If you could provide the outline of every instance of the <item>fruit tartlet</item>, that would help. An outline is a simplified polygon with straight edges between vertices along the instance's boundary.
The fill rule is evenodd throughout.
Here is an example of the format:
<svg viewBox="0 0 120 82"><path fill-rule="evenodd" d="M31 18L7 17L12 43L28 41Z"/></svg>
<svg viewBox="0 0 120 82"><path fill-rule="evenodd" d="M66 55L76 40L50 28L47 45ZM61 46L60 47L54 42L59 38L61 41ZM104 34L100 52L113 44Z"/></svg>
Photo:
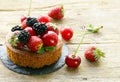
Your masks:
<svg viewBox="0 0 120 82"><path fill-rule="evenodd" d="M41 68L45 66L50 65L54 63L58 60L61 55L62 47L63 44L62 41L59 36L59 31L54 24L49 22L50 23L44 23L37 20L39 19L32 17L27 17L23 19L22 18L21 25L17 25L12 28L10 33L7 34L6 39L6 46L7 52L9 59L15 64L24 67L37 68Z"/></svg>

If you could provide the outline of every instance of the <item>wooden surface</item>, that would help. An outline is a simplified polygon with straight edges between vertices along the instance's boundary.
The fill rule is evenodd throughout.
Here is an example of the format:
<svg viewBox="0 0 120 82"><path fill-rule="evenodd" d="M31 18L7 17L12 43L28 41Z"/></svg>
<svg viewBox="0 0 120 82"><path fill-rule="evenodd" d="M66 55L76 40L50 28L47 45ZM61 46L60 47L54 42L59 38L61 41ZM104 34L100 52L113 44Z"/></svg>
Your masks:
<svg viewBox="0 0 120 82"><path fill-rule="evenodd" d="M76 69L72 69L67 67L66 65L59 70L50 74L42 75L35 76L23 75L13 72L5 67L2 63L1 61L0 64L0 82L120 82L120 0L33 0L31 16L36 17L46 14L51 8L58 5L63 4L65 8L65 18L60 21L56 21L52 20L52 22L56 23L59 27L66 25L71 26L71 27L74 31L74 35L72 39L69 43L67 41L67 45L69 49L69 53L73 53L78 44L81 37L81 35L82 31L80 27L84 25L86 26L90 24L96 25L97 26L102 25L105 27L97 34L92 34L86 35L86 38L85 38L83 43L80 48L78 54L82 59L81 65ZM4 44L5 40L5 36L12 27L13 26L17 24L20 24L20 17L23 15L27 15L28 3L30 2L27 0L0 0L0 45ZM106 53L106 58L100 60L100 62L95 63L91 63L85 60L84 56L84 52L88 47L94 45L102 50Z"/></svg>

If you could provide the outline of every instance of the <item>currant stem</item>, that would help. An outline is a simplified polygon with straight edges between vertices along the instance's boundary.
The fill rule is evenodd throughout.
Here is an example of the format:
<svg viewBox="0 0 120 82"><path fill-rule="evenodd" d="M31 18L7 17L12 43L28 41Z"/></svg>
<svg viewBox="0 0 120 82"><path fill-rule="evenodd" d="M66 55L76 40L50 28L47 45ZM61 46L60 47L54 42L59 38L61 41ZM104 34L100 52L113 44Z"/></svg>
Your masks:
<svg viewBox="0 0 120 82"><path fill-rule="evenodd" d="M81 39L80 42L73 55L75 56L78 50L84 39L86 34L86 29L84 27L84 31Z"/></svg>
<svg viewBox="0 0 120 82"><path fill-rule="evenodd" d="M28 12L28 16L30 16L31 8L32 0L30 0Z"/></svg>

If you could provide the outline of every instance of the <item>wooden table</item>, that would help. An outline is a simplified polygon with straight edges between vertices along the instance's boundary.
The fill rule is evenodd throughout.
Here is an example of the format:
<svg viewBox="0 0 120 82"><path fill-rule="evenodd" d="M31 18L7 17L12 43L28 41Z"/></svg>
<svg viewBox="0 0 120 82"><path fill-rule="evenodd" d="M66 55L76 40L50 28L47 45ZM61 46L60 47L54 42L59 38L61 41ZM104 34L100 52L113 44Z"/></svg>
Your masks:
<svg viewBox="0 0 120 82"><path fill-rule="evenodd" d="M65 16L63 20L57 21L52 20L52 22L56 23L59 27L67 25L71 27L74 31L74 35L70 42L66 42L69 50L69 53L73 53L79 42L81 38L81 32L82 34L81 26L87 26L91 24L98 26L103 25L104 27L105 28L101 29L99 33L93 34L88 34L84 40L83 44L81 46L77 55L79 55L82 59L81 65L76 69L68 68L66 65L59 70L55 72L49 74L34 76L18 74L8 69L0 62L0 82L88 82L120 82L120 18L120 0L33 0L31 16L36 17L46 14L51 8L58 5L63 4L65 9ZM20 17L23 15L27 15L28 6L29 0L0 0L0 45L4 44L5 40L5 36L12 27L13 26L17 24L20 24ZM88 47L94 45L102 50L106 53L106 57L105 58L100 60L99 62L95 63L88 62L84 57L84 52Z"/></svg>

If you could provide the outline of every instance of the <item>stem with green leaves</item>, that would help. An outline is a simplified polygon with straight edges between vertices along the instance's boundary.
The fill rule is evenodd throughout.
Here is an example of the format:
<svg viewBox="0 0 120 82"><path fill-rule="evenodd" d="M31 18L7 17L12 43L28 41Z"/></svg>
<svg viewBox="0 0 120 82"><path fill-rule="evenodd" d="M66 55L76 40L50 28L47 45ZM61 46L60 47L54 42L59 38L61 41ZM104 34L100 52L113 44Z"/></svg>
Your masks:
<svg viewBox="0 0 120 82"><path fill-rule="evenodd" d="M31 8L32 0L30 0L28 11L28 16L30 16Z"/></svg>
<svg viewBox="0 0 120 82"><path fill-rule="evenodd" d="M80 42L73 55L75 57L78 50L82 43L84 39L86 34L86 30L84 26L84 31L81 39Z"/></svg>

